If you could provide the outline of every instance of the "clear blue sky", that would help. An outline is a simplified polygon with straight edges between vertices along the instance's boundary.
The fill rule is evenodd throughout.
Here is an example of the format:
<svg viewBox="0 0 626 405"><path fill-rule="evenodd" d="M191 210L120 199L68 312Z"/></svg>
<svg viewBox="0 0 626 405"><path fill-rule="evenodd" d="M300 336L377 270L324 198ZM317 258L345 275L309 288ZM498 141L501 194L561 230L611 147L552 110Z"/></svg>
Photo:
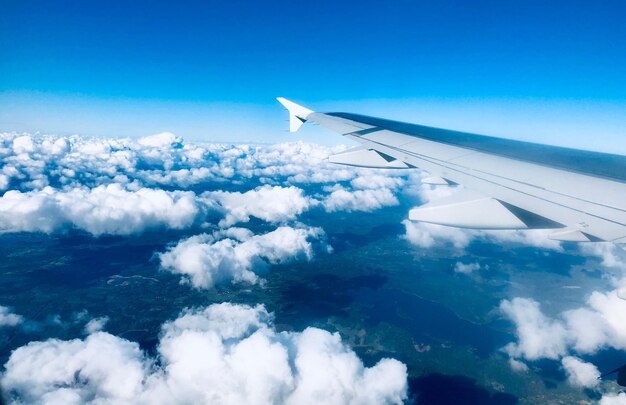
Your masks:
<svg viewBox="0 0 626 405"><path fill-rule="evenodd" d="M560 132L571 130L577 139L596 127L610 139L626 138L626 3L617 1L312 1L53 1L3 0L0 15L0 130L131 136L172 129L185 137L227 140L282 140L283 114L273 97L286 96L320 109L337 108L443 126L530 138L542 129Z"/></svg>

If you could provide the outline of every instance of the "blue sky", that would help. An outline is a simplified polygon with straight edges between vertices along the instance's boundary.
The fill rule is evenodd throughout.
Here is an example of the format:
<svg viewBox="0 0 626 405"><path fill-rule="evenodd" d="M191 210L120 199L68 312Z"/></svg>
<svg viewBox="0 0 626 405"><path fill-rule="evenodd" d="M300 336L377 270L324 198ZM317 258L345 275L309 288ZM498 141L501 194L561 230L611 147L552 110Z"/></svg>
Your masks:
<svg viewBox="0 0 626 405"><path fill-rule="evenodd" d="M106 136L138 136L167 129L191 139L273 142L290 138L283 131L285 116L273 97L288 96L318 109L340 109L498 135L601 149L598 138L614 143L626 138L626 28L622 21L626 8L621 2L470 1L310 2L291 1L249 2L236 1L178 2L106 1L5 1L0 19L0 130L35 131Z"/></svg>

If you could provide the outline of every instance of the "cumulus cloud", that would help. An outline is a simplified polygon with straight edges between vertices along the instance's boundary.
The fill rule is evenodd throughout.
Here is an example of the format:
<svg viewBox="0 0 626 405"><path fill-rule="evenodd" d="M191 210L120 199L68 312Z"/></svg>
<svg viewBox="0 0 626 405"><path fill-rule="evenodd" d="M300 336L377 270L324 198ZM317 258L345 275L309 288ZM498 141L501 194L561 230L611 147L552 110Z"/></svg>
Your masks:
<svg viewBox="0 0 626 405"><path fill-rule="evenodd" d="M496 243L506 243L517 244L550 250L558 251L562 251L562 246L560 242L548 238L549 234L553 232L552 230L503 230L499 231L482 231L476 235Z"/></svg>
<svg viewBox="0 0 626 405"><path fill-rule="evenodd" d="M626 270L626 253L623 248L621 248L612 243L582 243L578 245L580 252L587 256L592 256L599 257L603 266L610 268L613 268L621 270Z"/></svg>
<svg viewBox="0 0 626 405"><path fill-rule="evenodd" d="M557 317L553 318L548 317L541 311L539 303L532 299L526 298L516 298L502 301L500 308L504 315L513 321L516 327L517 342L508 344L504 349L512 358L523 358L529 360L546 359L557 359L571 352L582 354L594 354L603 349L610 348L621 350L626 350L626 321L623 315L626 311L626 302L618 296L616 289L605 293L596 291L591 294L585 306L560 313ZM570 359L568 364L575 364Z"/></svg>
<svg viewBox="0 0 626 405"><path fill-rule="evenodd" d="M67 192L60 192L49 187L39 191L22 192L14 190L6 192L0 199L0 230L7 232L27 231L52 232L67 226L71 226L88 232L94 235L110 234L127 235L159 227L182 229L189 227L196 221L202 208L196 201L194 192L170 191L142 188L136 191L129 191L116 184L89 189L81 188L73 189Z"/></svg>
<svg viewBox="0 0 626 405"><path fill-rule="evenodd" d="M622 392L618 392L620 393L614 393L603 395L600 401L599 402L600 405L626 405L626 393Z"/></svg>
<svg viewBox="0 0 626 405"><path fill-rule="evenodd" d="M396 177L397 173L387 171L382 174L367 172L359 174L358 176L350 181L351 186L355 189L387 189L394 190L403 186L407 181L401 177Z"/></svg>
<svg viewBox="0 0 626 405"><path fill-rule="evenodd" d="M562 359L561 363L566 373L567 379L569 384L576 387L590 388L598 385L600 373L594 365L583 361L576 357L568 356Z"/></svg>
<svg viewBox="0 0 626 405"><path fill-rule="evenodd" d="M109 321L109 317L106 316L90 319L87 323L84 328L84 332L87 334L93 334L97 332L102 331L108 322Z"/></svg>
<svg viewBox="0 0 626 405"><path fill-rule="evenodd" d="M382 207L398 205L400 203L390 190L386 188L368 189L350 191L344 188L340 188L335 190L323 200L324 207L327 212L346 211L373 211Z"/></svg>
<svg viewBox="0 0 626 405"><path fill-rule="evenodd" d="M157 356L153 358L141 351L138 344L103 332L97 332L82 340L63 341L52 339L41 342L33 342L14 351L5 365L6 370L2 377L2 385L10 397L16 401L32 403L151 403L298 404L306 403L335 404L401 404L407 397L407 370L405 365L393 359L383 359L371 367L365 367L355 353L342 343L340 336L317 328L308 328L301 332L277 332L272 325L272 318L262 305L254 307L224 303L201 309L184 311L179 318L164 325Z"/></svg>
<svg viewBox="0 0 626 405"><path fill-rule="evenodd" d="M525 246L531 246L549 250L562 251L562 247L560 242L548 238L549 230L507 230L489 231L465 229L419 222L406 220L402 222L404 223L406 230L405 238L412 244L418 247L425 248L429 248L437 244L450 243L457 249L461 250L466 248L473 240L481 240L501 244L517 244Z"/></svg>
<svg viewBox="0 0 626 405"><path fill-rule="evenodd" d="M403 224L406 230L405 239L412 244L421 248L431 248L436 244L447 243L451 243L457 249L463 249L467 247L471 241L473 236L473 231L445 226L412 221L404 219Z"/></svg>
<svg viewBox="0 0 626 405"><path fill-rule="evenodd" d="M20 315L16 314L12 312L11 308L4 306L0 305L0 327L4 327L15 326L22 323L25 319Z"/></svg>
<svg viewBox="0 0 626 405"><path fill-rule="evenodd" d="M515 323L518 342L509 344L505 347L505 351L512 357L517 358L523 357L529 360L536 360L542 358L557 359L566 352L566 341L567 331L563 325L548 318L541 311L538 303L532 299L518 298L511 300L505 300L500 304L500 308L503 313Z"/></svg>
<svg viewBox="0 0 626 405"><path fill-rule="evenodd" d="M309 208L312 203L312 199L304 196L303 190L294 186L286 187L264 185L254 190L250 190L244 193L219 191L204 193L202 197L207 197L217 202L226 217L218 224L223 227L228 227L240 222L248 222L251 216L273 223L282 222L293 220L300 214Z"/></svg>
<svg viewBox="0 0 626 405"><path fill-rule="evenodd" d="M457 262L454 267L454 271L458 273L466 274L470 274L480 269L481 267L479 263L467 263Z"/></svg>
<svg viewBox="0 0 626 405"><path fill-rule="evenodd" d="M259 282L258 274L266 269L268 264L284 263L298 259L310 260L314 253L313 241L322 240L325 236L322 228L282 226L271 232L255 236L251 231L241 228L232 228L222 231L194 236L183 240L159 256L162 268L176 274L180 274L196 288L211 288L216 284L226 282L255 284Z"/></svg>
<svg viewBox="0 0 626 405"><path fill-rule="evenodd" d="M0 189L10 186L21 191L39 190L47 186L58 188L96 187L113 183L132 184L139 188L143 187L152 188L165 185L185 188L202 183L249 180L254 179L261 182L281 180L290 183L322 183L352 180L361 170L329 164L324 158L346 148L342 146L334 148L300 142L295 142L271 145L187 144L179 137L170 133L162 133L138 139L87 138L78 136L62 137L9 133L0 133Z"/></svg>
<svg viewBox="0 0 626 405"><path fill-rule="evenodd" d="M509 364L512 370L516 371L521 373L526 372L529 370L528 365L523 362L513 358L509 358Z"/></svg>
<svg viewBox="0 0 626 405"><path fill-rule="evenodd" d="M188 144L174 134L162 133L134 140L127 139L39 136L0 132L0 189L9 189L0 202L0 230L53 232L70 226L95 234L130 234L161 227L184 229L200 221L204 210L219 210L224 216L219 226L228 227L254 217L273 223L291 221L312 206L322 205L328 212L343 211L370 211L399 203L394 193L406 183L406 173L338 166L327 162L326 157L345 148L332 148L300 142L265 145ZM333 183L337 186L311 197L294 184ZM198 195L198 190L201 185L211 190ZM228 192L222 188L229 181ZM181 207L168 208L177 204L185 204Z"/></svg>
<svg viewBox="0 0 626 405"><path fill-rule="evenodd" d="M144 146L157 148L172 147L178 147L182 146L182 138L178 137L172 133L168 132L164 132L162 133L156 134L149 136L143 137L137 140L137 144Z"/></svg>

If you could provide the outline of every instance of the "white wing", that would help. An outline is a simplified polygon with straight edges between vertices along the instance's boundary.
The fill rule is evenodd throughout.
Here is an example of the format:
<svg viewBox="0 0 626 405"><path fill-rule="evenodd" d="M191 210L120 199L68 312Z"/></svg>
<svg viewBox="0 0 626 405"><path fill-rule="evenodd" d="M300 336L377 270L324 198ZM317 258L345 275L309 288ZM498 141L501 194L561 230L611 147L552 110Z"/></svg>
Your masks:
<svg viewBox="0 0 626 405"><path fill-rule="evenodd" d="M279 101L289 110L292 133L307 121L321 125L360 143L358 147L329 158L331 162L356 166L387 168L403 168L420 167L433 175L428 181L434 184L460 183L467 189L447 199L433 202L411 210L409 219L452 226L480 229L525 229L536 228L555 229L550 238L573 241L609 241L626 244L626 156L563 148L465 133L347 113L321 113L312 111L279 97Z"/></svg>

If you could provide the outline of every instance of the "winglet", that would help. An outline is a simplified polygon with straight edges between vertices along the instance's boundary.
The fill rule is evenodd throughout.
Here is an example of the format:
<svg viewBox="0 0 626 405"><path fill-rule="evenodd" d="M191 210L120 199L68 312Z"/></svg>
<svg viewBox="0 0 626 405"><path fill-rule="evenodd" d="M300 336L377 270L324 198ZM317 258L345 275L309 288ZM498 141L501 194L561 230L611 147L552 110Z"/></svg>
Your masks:
<svg viewBox="0 0 626 405"><path fill-rule="evenodd" d="M313 111L301 106L286 99L281 97L276 98L289 112L290 128L290 132L296 132L302 125L306 120L306 119Z"/></svg>

